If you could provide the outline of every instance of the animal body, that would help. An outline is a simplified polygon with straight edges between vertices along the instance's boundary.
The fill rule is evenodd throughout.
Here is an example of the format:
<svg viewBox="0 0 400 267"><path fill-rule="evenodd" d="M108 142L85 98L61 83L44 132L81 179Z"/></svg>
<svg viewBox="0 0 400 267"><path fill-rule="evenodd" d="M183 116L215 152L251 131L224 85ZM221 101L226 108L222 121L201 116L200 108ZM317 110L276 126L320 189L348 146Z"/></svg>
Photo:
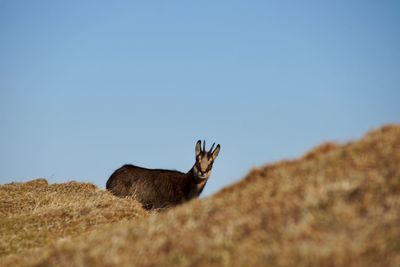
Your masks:
<svg viewBox="0 0 400 267"><path fill-rule="evenodd" d="M205 148L205 140L201 149L201 140L196 142L195 151L195 163L191 169L186 173L171 170L157 169L148 169L128 164L123 166L118 169L111 175L106 184L106 188L116 196L125 197L131 196L137 200L147 209L162 209L177 205L199 196L203 190L211 174L213 164L219 153L220 149L219 143L213 151L215 142L208 152Z"/></svg>

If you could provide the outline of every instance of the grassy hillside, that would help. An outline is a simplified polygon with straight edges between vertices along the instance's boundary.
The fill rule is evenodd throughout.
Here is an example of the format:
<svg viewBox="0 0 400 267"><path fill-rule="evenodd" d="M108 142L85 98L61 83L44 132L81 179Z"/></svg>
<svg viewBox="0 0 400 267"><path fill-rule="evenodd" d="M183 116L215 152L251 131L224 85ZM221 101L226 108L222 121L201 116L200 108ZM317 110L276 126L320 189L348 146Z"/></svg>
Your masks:
<svg viewBox="0 0 400 267"><path fill-rule="evenodd" d="M133 219L146 217L147 213L137 203L130 200L117 198L106 192L98 189L92 184L72 182L49 185L45 179L39 179L26 183L13 183L0 186L0 257L6 255L25 251L26 249L40 247L48 244L57 239L80 235L104 224L121 221L121 219Z"/></svg>
<svg viewBox="0 0 400 267"><path fill-rule="evenodd" d="M400 126L388 126L371 132L359 141L344 145L326 144L319 146L298 160L285 161L252 170L243 180L206 199L194 201L160 214L146 215L132 202L127 205L120 218L127 216L125 212L132 203L133 218L120 223L112 223L94 227L91 231L78 236L55 242L50 245L34 251L14 249L3 254L17 251L21 253L3 257L3 265L8 266L218 266L400 266ZM110 207L129 200L119 200L102 191L92 189L93 199L97 194L108 197L102 203L112 203ZM76 209L76 220L85 225L91 225L85 221L94 220L91 214L80 214ZM78 205L65 193L66 203L60 200L58 206ZM6 202L7 219L13 218L13 204ZM11 235L8 228L1 230L2 244L11 240L3 237ZM103 211L100 206L93 215L102 218ZM38 223L38 227L45 228L49 225L43 220ZM26 211L27 216L35 216L35 209ZM27 229L27 236L36 236L36 233ZM64 224L61 214L54 217ZM60 226L54 236L65 230ZM2 202L8 195L0 194ZM25 239L15 242L17 247ZM22 220L19 227L25 227ZM22 201L15 199L17 205Z"/></svg>

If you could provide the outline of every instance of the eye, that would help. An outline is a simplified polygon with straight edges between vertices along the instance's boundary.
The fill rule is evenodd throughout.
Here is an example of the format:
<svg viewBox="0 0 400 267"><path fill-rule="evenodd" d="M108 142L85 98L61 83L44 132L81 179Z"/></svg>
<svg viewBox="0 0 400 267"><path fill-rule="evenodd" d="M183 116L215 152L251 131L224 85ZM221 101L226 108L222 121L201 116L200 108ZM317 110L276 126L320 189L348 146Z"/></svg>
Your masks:
<svg viewBox="0 0 400 267"><path fill-rule="evenodd" d="M209 171L212 169L213 162L211 162L208 166L206 171L208 172Z"/></svg>

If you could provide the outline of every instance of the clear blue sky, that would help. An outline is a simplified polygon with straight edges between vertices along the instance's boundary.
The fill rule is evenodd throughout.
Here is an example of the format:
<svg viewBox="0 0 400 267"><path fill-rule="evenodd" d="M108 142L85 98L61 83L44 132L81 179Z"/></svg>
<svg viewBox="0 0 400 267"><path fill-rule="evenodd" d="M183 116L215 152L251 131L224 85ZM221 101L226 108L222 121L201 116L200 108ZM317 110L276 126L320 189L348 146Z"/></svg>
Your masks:
<svg viewBox="0 0 400 267"><path fill-rule="evenodd" d="M329 140L343 142L361 137L364 132L387 123L400 123L400 1L35 1L1 0L0 8L0 183L44 177L51 182L74 180L92 182L103 188L110 174L125 162L152 168L166 168L187 171L193 166L195 142L199 139L220 143L222 148L205 191L208 195L244 176L250 168L275 161L299 156L317 144Z"/></svg>

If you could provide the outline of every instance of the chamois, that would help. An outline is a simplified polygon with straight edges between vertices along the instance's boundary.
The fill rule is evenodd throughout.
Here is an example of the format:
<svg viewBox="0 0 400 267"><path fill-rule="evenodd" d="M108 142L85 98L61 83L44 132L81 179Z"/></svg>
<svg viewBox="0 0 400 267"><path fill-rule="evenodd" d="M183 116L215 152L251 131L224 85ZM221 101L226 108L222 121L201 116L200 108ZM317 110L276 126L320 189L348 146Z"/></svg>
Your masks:
<svg viewBox="0 0 400 267"><path fill-rule="evenodd" d="M215 142L208 152L205 148L205 141L203 141L203 149L201 149L201 140L196 142L195 151L195 163L191 169L186 173L171 170L157 169L148 169L128 164L123 166L118 169L111 175L106 184L106 189L110 191L115 195L121 197L132 197L141 203L145 209L162 209L174 206L190 200L199 196L203 190L211 174L212 166L220 151L219 143L213 151Z"/></svg>

